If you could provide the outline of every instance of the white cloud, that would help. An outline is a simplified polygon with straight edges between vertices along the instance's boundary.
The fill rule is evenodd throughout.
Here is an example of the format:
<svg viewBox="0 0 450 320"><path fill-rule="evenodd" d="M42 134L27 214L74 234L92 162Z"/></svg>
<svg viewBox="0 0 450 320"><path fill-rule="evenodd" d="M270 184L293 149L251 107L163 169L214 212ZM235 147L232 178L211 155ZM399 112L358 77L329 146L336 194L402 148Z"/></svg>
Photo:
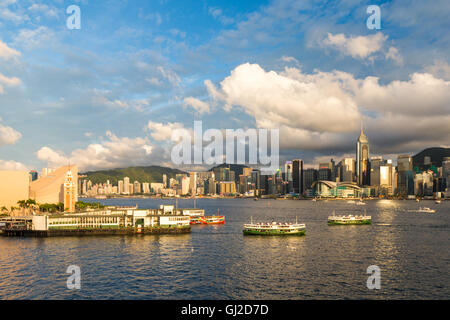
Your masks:
<svg viewBox="0 0 450 320"><path fill-rule="evenodd" d="M403 65L403 59L398 50L394 47L390 47L388 51L385 56L386 56L386 59L392 59L395 63L399 65Z"/></svg>
<svg viewBox="0 0 450 320"><path fill-rule="evenodd" d="M19 162L14 161L10 160L10 161L0 159L0 170L15 171L28 171L28 170L27 166Z"/></svg>
<svg viewBox="0 0 450 320"><path fill-rule="evenodd" d="M447 62L443 61L440 61L436 60L432 65L425 67L425 71L433 75L438 78L441 78L446 80L450 80L450 66Z"/></svg>
<svg viewBox="0 0 450 320"><path fill-rule="evenodd" d="M138 111L142 111L150 106L150 101L147 99L122 100L118 99L111 99L106 97L112 93L109 91L103 91L95 89L92 96L91 100L92 106L101 107L111 108L126 109L132 108Z"/></svg>
<svg viewBox="0 0 450 320"><path fill-rule="evenodd" d="M377 34L365 36L347 37L343 33L334 35L330 33L328 33L326 38L322 40L322 45L331 47L339 51L343 54L352 56L353 58L362 59L368 58L372 54L376 52L381 50L384 44L388 37L379 32Z"/></svg>
<svg viewBox="0 0 450 320"><path fill-rule="evenodd" d="M15 77L9 78L5 76L0 73L0 94L2 94L4 93L4 89L2 85L2 84L9 87L13 87L18 86L21 84L21 80L19 78Z"/></svg>
<svg viewBox="0 0 450 320"><path fill-rule="evenodd" d="M25 21L29 20L29 17L26 15L21 15L17 13L10 11L7 7L3 6L0 6L0 18L4 20L10 21L16 24L19 24L24 22Z"/></svg>
<svg viewBox="0 0 450 320"><path fill-rule="evenodd" d="M15 39L14 42L15 45L20 46L27 49L32 49L44 45L48 45L54 38L54 32L45 26L41 26L35 29L21 29Z"/></svg>
<svg viewBox="0 0 450 320"><path fill-rule="evenodd" d="M14 57L17 57L21 55L21 53L16 50L9 47L5 43L0 40L0 58L6 60L8 60Z"/></svg>
<svg viewBox="0 0 450 320"><path fill-rule="evenodd" d="M22 137L21 133L10 127L5 125L0 124L0 146L5 145L10 145L14 144Z"/></svg>
<svg viewBox="0 0 450 320"><path fill-rule="evenodd" d="M246 63L237 67L216 87L209 81L204 81L211 98L223 104L227 111L237 106L255 119L258 128L280 128L280 148L298 148L305 150L322 151L326 150L345 152L353 148L355 138L358 134L360 122L362 118L371 138L379 153L392 152L395 147L397 151L403 152L433 145L446 145L450 139L450 82L435 77L426 73L416 73L411 75L409 80L402 81L398 80L381 85L375 77L359 79L348 73L338 71L330 72L317 71L313 74L306 74L296 68L287 68L282 72L266 71L258 65ZM371 115L362 117L366 112Z"/></svg>
<svg viewBox="0 0 450 320"><path fill-rule="evenodd" d="M184 128L184 124L178 122L170 123L170 122L165 124L151 121L149 121L147 125L147 128L151 131L151 135L154 140L159 141L170 141L172 136L172 133L174 130Z"/></svg>
<svg viewBox="0 0 450 320"><path fill-rule="evenodd" d="M171 70L167 70L162 67L163 66L158 66L157 68L158 70L162 75L165 78L175 87L179 86L181 80L177 73Z"/></svg>
<svg viewBox="0 0 450 320"><path fill-rule="evenodd" d="M140 165L149 165L152 161L154 147L150 143L149 139L140 137L134 138L124 137L120 138L108 131L105 140L99 143L94 143L89 145L84 149L77 149L72 151L70 155L66 155L61 151L53 149L49 147L43 147L37 151L37 158L47 162L49 166L55 167L65 165L69 162L77 165L82 170L89 170L124 167Z"/></svg>
<svg viewBox="0 0 450 320"><path fill-rule="evenodd" d="M51 17L57 17L57 12L55 8L53 7L48 7L50 6L43 4L39 4L35 3L28 7L28 11L44 13L46 16Z"/></svg>
<svg viewBox="0 0 450 320"><path fill-rule="evenodd" d="M212 88L210 83L208 89L213 98L223 100L228 108L235 106L240 106L249 114L254 116L258 127L267 128L278 128L284 126L319 132L348 132L357 127L360 116L358 109L351 97L331 79L327 79L323 74L309 75L303 75L298 69L288 68L285 73L267 72L258 65L246 63L237 67L232 71L230 76L224 79L219 90ZM294 77L292 69L298 72ZM334 115L329 117L323 115Z"/></svg>
<svg viewBox="0 0 450 320"><path fill-rule="evenodd" d="M184 99L184 101L185 105L190 106L195 109L195 110L201 114L206 112L207 113L211 112L210 111L210 108L208 104L205 102L193 97L188 97Z"/></svg>
<svg viewBox="0 0 450 320"><path fill-rule="evenodd" d="M440 115L450 115L450 82L437 78L430 74L426 73L413 73L408 81L393 81L385 85L380 85L377 77L366 77L364 80L358 81L358 86L355 92L355 99L360 106L366 109L387 113L402 114L412 116L421 116L426 117Z"/></svg>
<svg viewBox="0 0 450 320"><path fill-rule="evenodd" d="M298 60L296 58L288 56L282 56L280 60L284 62L291 63L293 63L297 65L300 65Z"/></svg>

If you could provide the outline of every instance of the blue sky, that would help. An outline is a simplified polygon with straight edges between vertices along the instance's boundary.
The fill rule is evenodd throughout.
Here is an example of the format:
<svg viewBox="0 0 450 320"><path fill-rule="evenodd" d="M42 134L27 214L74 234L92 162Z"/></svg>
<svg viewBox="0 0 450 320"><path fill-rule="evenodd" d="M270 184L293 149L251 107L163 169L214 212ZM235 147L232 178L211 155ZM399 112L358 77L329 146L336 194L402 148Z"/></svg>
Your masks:
<svg viewBox="0 0 450 320"><path fill-rule="evenodd" d="M449 30L450 2L438 0L431 5L425 1L234 1L87 1L42 1L0 0L0 169L33 169L76 162L83 170L139 165L161 164L170 166L170 134L176 127L193 128L193 120L203 120L204 128L280 128L281 159L303 158L310 164L332 157L336 159L352 155L362 120L372 145L371 153L393 157L399 153L415 153L428 146L449 146L450 101ZM66 26L66 7L77 4L81 10L81 30L69 30ZM366 25L368 4L381 7L381 30L369 30Z"/></svg>

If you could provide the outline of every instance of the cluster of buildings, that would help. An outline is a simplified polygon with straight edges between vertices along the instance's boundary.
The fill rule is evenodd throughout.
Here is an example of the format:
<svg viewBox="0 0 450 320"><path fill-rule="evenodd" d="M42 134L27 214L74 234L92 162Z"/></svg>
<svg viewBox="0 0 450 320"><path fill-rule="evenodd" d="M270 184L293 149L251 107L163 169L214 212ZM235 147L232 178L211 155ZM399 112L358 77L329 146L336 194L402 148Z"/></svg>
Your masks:
<svg viewBox="0 0 450 320"><path fill-rule="evenodd" d="M286 162L284 166L271 175L263 175L259 169L244 167L233 170L229 166L215 168L207 172L192 172L184 174L178 174L173 178L169 178L164 174L162 183L145 183L141 184L137 181L131 183L127 177L120 181L117 186L112 186L109 182L105 184L93 185L88 181L83 181L82 195L115 194L153 194L169 196L196 196L200 195L217 196L260 196L298 195L306 197L340 197L344 198L353 197L397 197L401 198L428 197L450 197L450 158L443 158L441 163L433 162L430 156L425 156L422 162L418 165L414 165L412 155L399 155L395 163L393 159L384 159L379 156L370 156L370 149L369 140L362 129L356 145L356 157L343 159L337 163L332 159L328 162L321 163L315 168L306 168L303 159L296 159Z"/></svg>

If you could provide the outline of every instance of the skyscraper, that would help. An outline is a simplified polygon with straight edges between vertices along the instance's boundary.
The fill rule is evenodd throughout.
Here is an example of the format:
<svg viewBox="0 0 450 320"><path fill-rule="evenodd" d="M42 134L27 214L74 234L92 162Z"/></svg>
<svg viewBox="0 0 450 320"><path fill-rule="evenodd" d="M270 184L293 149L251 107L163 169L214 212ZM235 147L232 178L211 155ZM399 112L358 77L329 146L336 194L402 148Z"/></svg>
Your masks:
<svg viewBox="0 0 450 320"><path fill-rule="evenodd" d="M412 157L408 155L399 155L397 159L397 169L398 173L397 184L397 191L398 195L405 197L409 195L414 195L414 179L413 164Z"/></svg>
<svg viewBox="0 0 450 320"><path fill-rule="evenodd" d="M129 177L124 177L124 193L126 194L130 194L130 181Z"/></svg>
<svg viewBox="0 0 450 320"><path fill-rule="evenodd" d="M361 132L359 137L357 141L356 152L356 165L357 183L361 186L365 186L370 185L369 154L369 143L368 139L364 133L361 127Z"/></svg>
<svg viewBox="0 0 450 320"><path fill-rule="evenodd" d="M299 159L296 159L292 161L292 167L293 185L293 189L294 193L298 193L298 194L302 195L304 191L304 184L303 177L304 179L303 168L303 160Z"/></svg>

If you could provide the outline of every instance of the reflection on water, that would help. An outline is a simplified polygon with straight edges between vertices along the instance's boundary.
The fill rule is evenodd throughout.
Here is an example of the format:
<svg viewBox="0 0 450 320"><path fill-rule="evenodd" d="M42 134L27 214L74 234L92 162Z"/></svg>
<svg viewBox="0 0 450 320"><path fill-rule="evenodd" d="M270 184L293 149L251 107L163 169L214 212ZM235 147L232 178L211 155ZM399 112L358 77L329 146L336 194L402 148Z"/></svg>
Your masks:
<svg viewBox="0 0 450 320"><path fill-rule="evenodd" d="M381 298L404 299L449 298L449 270L450 256L448 251L450 222L450 202L444 202L440 205L424 204L438 210L436 214L410 213L407 209L415 209L418 205L411 201L368 201L366 206L358 206L344 202L328 201L231 200L198 199L197 206L205 208L208 215L220 211L226 218L226 225L194 226L191 235L145 235L133 236L44 238L38 239L0 238L0 298L5 299L241 299L334 299ZM259 221L298 221L306 224L307 232L304 237L280 237L242 236L242 225L250 221L250 216ZM351 226L327 226L327 218L334 210L339 214L367 214L372 216L373 225ZM164 203L172 204L174 200L137 199L103 200L108 204L137 205L142 208L155 208ZM70 291L66 287L68 265L80 265L82 274L82 291ZM372 264L381 267L381 290L371 291L366 288L366 268ZM193 200L179 200L178 207L193 207Z"/></svg>

